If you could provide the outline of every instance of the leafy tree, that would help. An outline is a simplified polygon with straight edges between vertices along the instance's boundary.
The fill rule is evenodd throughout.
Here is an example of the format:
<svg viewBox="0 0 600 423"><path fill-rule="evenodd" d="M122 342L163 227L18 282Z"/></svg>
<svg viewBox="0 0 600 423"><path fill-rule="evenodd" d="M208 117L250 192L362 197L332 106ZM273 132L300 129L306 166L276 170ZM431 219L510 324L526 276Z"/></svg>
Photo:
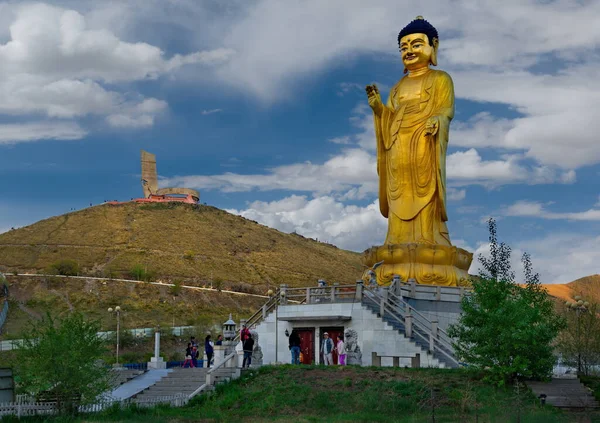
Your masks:
<svg viewBox="0 0 600 423"><path fill-rule="evenodd" d="M550 375L555 362L553 342L559 332L564 326L564 319L556 314L553 303L540 283L538 274L533 273L530 257L527 253L523 254L522 261L524 267L525 283L520 286L515 281L515 276L510 264L511 248L503 243L498 243L495 221L491 218L488 222L490 246L490 257L478 256L482 266L479 277L473 281L472 294L463 298L461 319L449 328L449 335L454 338L455 351L459 358L475 368L489 370L489 379L501 384L520 378L544 378Z"/></svg>
<svg viewBox="0 0 600 423"><path fill-rule="evenodd" d="M63 259L55 262L50 265L49 269L49 273L54 274L68 276L77 276L79 273L79 267L78 263L74 260L70 259Z"/></svg>
<svg viewBox="0 0 600 423"><path fill-rule="evenodd" d="M581 297L575 296L575 302L566 302L564 310L564 314L566 321L566 328L560 334L558 338L557 349L561 356L564 363L577 368L579 374L589 375L592 366L597 365L600 361L600 305L584 301Z"/></svg>
<svg viewBox="0 0 600 423"><path fill-rule="evenodd" d="M105 341L98 337L97 333L100 329L100 323L96 321L88 321L80 313L74 313L60 319L55 319L49 313L40 321L31 322L29 330L23 335L23 346L15 351L16 373L18 377L20 390L34 396L56 400L59 411L63 413L74 413L77 409L77 405L93 403L105 392L111 388L111 371L99 361L106 350Z"/></svg>

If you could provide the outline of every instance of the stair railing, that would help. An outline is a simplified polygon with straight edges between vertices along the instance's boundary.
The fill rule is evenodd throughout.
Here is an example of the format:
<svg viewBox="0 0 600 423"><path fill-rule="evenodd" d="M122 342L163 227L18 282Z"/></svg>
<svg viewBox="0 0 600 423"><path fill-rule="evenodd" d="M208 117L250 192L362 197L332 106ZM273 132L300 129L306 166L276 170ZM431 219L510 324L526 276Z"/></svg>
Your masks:
<svg viewBox="0 0 600 423"><path fill-rule="evenodd" d="M429 345L429 350L432 354L437 351L455 365L459 365L459 363L453 354L452 340L443 329L439 328L437 322L428 319L400 297L391 292L394 289L383 289L381 294L375 291L376 289L366 286L364 292L364 297L373 304L379 306L379 313L382 319L387 316L401 324L405 327L405 334L409 339L417 338Z"/></svg>
<svg viewBox="0 0 600 423"><path fill-rule="evenodd" d="M281 291L282 290L278 289L261 308L258 309L251 317L247 319L246 324L247 328L257 325L265 319L269 313L273 310L280 304L281 300ZM234 341L240 341L240 332L239 330L234 338Z"/></svg>

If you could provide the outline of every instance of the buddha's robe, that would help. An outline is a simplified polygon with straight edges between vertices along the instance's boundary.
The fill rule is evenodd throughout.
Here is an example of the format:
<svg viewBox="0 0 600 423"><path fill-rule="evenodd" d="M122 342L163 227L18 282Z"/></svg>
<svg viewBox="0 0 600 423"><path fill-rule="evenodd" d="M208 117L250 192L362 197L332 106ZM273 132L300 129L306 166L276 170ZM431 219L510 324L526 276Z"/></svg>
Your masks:
<svg viewBox="0 0 600 423"><path fill-rule="evenodd" d="M443 71L431 70L423 75L415 77L404 76L392 89L381 116L374 115L378 159L377 168L379 176L379 202L382 215L388 218L388 232L385 244L416 243L451 245L446 224L447 219L446 204L446 154L450 122L454 114L454 92L452 78ZM437 133L433 136L424 134L428 119L437 115L439 124ZM416 90L414 84L420 82L420 91Z"/></svg>

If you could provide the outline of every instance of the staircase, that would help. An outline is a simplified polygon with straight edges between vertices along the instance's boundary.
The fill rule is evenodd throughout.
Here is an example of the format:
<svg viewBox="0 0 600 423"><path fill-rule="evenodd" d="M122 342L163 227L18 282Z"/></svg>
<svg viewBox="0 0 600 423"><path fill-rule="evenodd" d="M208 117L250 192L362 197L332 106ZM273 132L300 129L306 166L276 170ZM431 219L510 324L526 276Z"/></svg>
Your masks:
<svg viewBox="0 0 600 423"><path fill-rule="evenodd" d="M381 293L366 286L361 301L363 305L419 347L425 353L431 354L447 368L456 368L460 365L455 357L451 341L447 334L406 302L404 298L394 295L393 285L388 289L386 289Z"/></svg>
<svg viewBox="0 0 600 423"><path fill-rule="evenodd" d="M223 367L214 369L210 368L175 368L167 376L162 378L156 383L135 396L134 402L143 402L156 401L162 398L168 399L177 396L183 396L190 397L200 392L198 391L212 390L216 384L228 381L233 378L237 368ZM210 384L207 386L207 375L209 370L212 370L210 377Z"/></svg>
<svg viewBox="0 0 600 423"><path fill-rule="evenodd" d="M164 397L170 397L178 395L189 395L205 383L207 370L206 368L174 368L172 372L158 381L147 389L136 395L134 401L137 402L143 402Z"/></svg>
<svg viewBox="0 0 600 423"><path fill-rule="evenodd" d="M544 382L532 381L526 382L527 386L531 389L536 396L546 395L546 403L559 408L575 409L595 409L599 408L599 404L588 388L583 385L577 378L554 378L549 382Z"/></svg>

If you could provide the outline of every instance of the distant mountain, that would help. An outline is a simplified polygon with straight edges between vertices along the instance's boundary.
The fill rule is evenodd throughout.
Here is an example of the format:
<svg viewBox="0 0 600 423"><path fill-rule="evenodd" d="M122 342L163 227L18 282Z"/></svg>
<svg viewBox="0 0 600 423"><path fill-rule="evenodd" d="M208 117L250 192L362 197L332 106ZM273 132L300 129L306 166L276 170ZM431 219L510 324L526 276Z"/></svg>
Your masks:
<svg viewBox="0 0 600 423"><path fill-rule="evenodd" d="M359 254L294 234L286 234L244 218L210 206L175 203L160 203L148 204L126 203L118 205L101 205L43 220L31 225L0 234L0 272L43 272L61 259L73 259L79 264L81 274L98 276L129 277L134 267L138 266L162 279L181 279L202 284L206 281L221 281L223 288L241 283L252 286L262 293L266 287L275 287L283 283L293 286L314 285L320 277L330 282L353 283L363 272Z"/></svg>
<svg viewBox="0 0 600 423"><path fill-rule="evenodd" d="M581 296L586 300L591 302L600 303L600 277L599 273L594 275L587 276L565 284L547 284L543 285L548 291L550 295L559 299L567 301L572 301L575 296Z"/></svg>

